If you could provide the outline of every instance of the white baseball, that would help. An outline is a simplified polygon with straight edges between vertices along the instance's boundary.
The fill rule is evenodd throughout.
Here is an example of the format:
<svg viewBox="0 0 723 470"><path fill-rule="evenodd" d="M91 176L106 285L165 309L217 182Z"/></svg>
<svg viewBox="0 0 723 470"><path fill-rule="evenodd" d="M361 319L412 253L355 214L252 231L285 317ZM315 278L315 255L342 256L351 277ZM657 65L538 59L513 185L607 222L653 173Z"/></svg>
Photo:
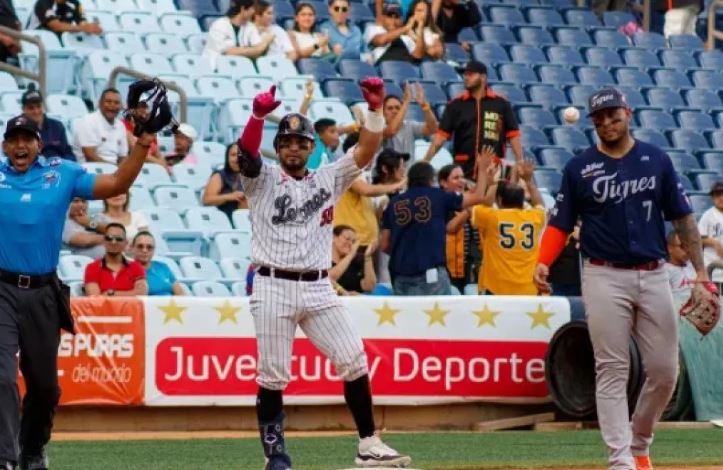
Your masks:
<svg viewBox="0 0 723 470"><path fill-rule="evenodd" d="M578 109L574 107L571 106L566 108L563 113L563 117L566 123L572 124L578 121L580 117L580 113Z"/></svg>

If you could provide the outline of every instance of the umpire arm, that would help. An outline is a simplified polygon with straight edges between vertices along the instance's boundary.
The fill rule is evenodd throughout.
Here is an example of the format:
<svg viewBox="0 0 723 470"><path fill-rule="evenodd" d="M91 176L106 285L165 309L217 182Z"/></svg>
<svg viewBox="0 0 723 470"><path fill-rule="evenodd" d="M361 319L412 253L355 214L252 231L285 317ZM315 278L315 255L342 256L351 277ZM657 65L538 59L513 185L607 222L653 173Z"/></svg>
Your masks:
<svg viewBox="0 0 723 470"><path fill-rule="evenodd" d="M126 193L139 173L146 159L146 156L156 134L143 133L136 142L130 154L129 158L123 160L114 173L109 175L98 175L95 180L93 191L93 197L96 199L106 199L117 195Z"/></svg>

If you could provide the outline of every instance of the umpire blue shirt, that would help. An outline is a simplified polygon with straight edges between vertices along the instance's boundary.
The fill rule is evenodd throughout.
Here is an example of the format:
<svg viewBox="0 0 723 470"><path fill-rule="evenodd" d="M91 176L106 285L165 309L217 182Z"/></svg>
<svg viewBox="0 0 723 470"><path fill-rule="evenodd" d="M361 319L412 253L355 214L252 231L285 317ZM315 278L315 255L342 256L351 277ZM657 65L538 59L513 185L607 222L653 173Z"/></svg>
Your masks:
<svg viewBox="0 0 723 470"><path fill-rule="evenodd" d="M70 202L75 197L91 199L95 182L95 175L88 173L78 164L58 158L49 158L39 156L30 168L24 173L19 173L12 167L9 159L0 162L0 228L0 269L16 273L36 275L54 272L57 268L62 239L62 232Z"/></svg>
<svg viewBox="0 0 723 470"><path fill-rule="evenodd" d="M568 161L563 170L563 178L549 224L569 233L573 228L579 215L582 221L581 236L581 251L585 257L617 263L636 264L667 258L664 224L664 220L675 220L692 213L691 206L668 155L656 146L636 140L632 150L622 158L615 159L603 154L594 146Z"/></svg>
<svg viewBox="0 0 723 470"><path fill-rule="evenodd" d="M43 144L41 154L46 157L59 157L75 161L75 156L68 142L65 127L60 121L45 116L43 120L43 124L40 130Z"/></svg>

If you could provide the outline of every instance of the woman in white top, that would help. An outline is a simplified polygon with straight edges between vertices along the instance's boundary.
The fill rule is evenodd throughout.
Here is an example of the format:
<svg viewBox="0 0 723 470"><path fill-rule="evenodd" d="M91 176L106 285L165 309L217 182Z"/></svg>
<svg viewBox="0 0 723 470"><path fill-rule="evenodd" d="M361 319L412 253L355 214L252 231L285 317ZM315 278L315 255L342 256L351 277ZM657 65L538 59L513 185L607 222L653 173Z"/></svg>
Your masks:
<svg viewBox="0 0 723 470"><path fill-rule="evenodd" d="M126 235L127 239L133 239L139 231L148 230L148 222L142 213L129 211L130 195L127 193L103 200L104 208L103 212L98 217L98 222L106 224L113 222L122 224L126 229Z"/></svg>
<svg viewBox="0 0 723 470"><path fill-rule="evenodd" d="M424 45L424 58L436 60L442 58L444 54L444 47L441 39L443 34L436 24L431 14L431 5L425 0L415 0L410 7L408 21L412 23L412 27L408 34L416 43L417 36L422 33Z"/></svg>
<svg viewBox="0 0 723 470"><path fill-rule="evenodd" d="M292 44L288 34L279 26L274 21L274 10L272 5L265 0L257 0L255 8L254 23L260 36L267 32L273 34L274 38L266 51L266 55L284 55L291 60L296 60L297 54Z"/></svg>
<svg viewBox="0 0 723 470"><path fill-rule="evenodd" d="M315 31L315 26L316 16L314 7L310 3L300 2L296 5L293 29L289 31L289 36L298 58L320 57L327 56L332 54L328 44L328 36L319 32Z"/></svg>

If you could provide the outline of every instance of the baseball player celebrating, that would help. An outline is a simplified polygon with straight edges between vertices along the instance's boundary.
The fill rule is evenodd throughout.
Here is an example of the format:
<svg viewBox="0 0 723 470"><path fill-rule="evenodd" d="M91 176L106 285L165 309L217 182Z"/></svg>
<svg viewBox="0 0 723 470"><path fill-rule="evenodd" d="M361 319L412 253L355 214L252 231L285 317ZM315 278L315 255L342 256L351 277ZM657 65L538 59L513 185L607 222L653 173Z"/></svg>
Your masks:
<svg viewBox="0 0 723 470"><path fill-rule="evenodd" d="M596 395L598 418L602 436L609 450L609 468L619 470L652 470L649 455L654 426L670 398L676 383L678 354L678 325L664 263L667 254L663 219L671 220L683 247L689 254L697 275L693 296L697 301L708 300L717 309L717 292L710 282L703 263L700 235L689 203L668 155L655 146L632 138L628 129L632 114L622 93L614 89L603 89L589 97L589 114L599 138L599 144L586 150L566 164L561 185L549 224L542 237L539 260L534 273L534 282L542 293L550 293L550 286L547 280L549 268L561 251L578 218L582 219L580 244L584 259L582 292L596 365ZM631 332L636 339L641 353L646 379L630 424L626 394L629 365L629 340Z"/></svg>
<svg viewBox="0 0 723 470"><path fill-rule="evenodd" d="M368 368L362 341L327 277L330 266L334 203L367 166L380 145L385 124L381 110L384 93L383 81L377 77L362 80L361 86L369 111L357 145L349 149L344 157L315 171L306 169L307 160L314 148L314 131L312 123L301 114L292 113L282 118L273 143L281 166L263 165L259 153L264 118L281 103L274 98L275 87L256 96L253 103L253 113L238 142L242 178L249 204L252 233L252 260L257 269L250 305L255 325L259 361L257 381L259 385L256 408L267 470L289 470L292 464L284 443L283 429L282 392L290 380L292 346L297 324L306 335L334 364L337 374L344 382L344 395L357 427L360 439L355 463L360 467L404 467L412 460L383 443L375 433Z"/></svg>

